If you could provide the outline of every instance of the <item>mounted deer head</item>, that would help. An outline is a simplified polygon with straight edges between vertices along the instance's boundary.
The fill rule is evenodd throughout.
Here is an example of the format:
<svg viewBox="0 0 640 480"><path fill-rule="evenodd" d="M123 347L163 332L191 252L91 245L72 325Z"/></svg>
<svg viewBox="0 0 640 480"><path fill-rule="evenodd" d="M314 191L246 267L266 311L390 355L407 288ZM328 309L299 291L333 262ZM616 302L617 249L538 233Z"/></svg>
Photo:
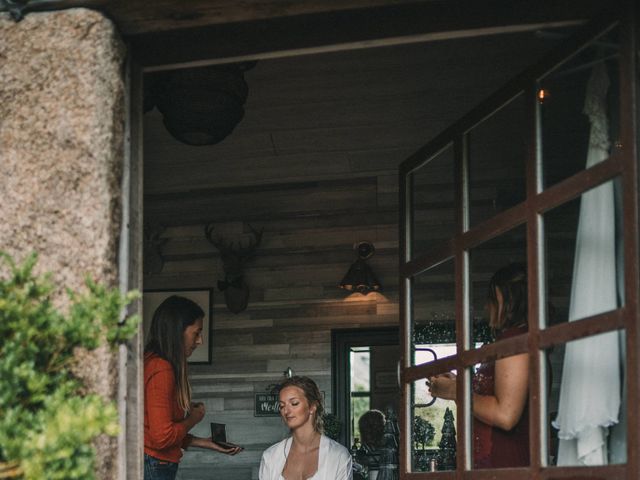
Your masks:
<svg viewBox="0 0 640 480"><path fill-rule="evenodd" d="M218 281L218 289L224 292L225 302L229 310L233 313L239 313L243 311L247 308L249 297L249 288L244 279L244 265L255 255L255 251L261 241L264 229L257 231L250 224L249 227L254 237L247 246L243 246L240 240L236 247L233 242L226 242L221 237L213 235L214 229L214 224L210 223L205 226L205 234L207 239L220 251L225 277L224 281Z"/></svg>

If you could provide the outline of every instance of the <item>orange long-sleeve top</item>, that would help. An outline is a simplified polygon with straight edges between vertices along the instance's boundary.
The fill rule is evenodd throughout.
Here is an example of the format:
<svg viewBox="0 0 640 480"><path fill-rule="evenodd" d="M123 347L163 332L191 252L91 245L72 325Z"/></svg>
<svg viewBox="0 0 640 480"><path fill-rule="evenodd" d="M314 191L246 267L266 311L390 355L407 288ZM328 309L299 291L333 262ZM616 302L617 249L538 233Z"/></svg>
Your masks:
<svg viewBox="0 0 640 480"><path fill-rule="evenodd" d="M178 463L182 456L182 449L186 447L191 439L184 424L184 412L177 402L175 375L171 364L166 360L153 353L146 353L144 359L144 450L146 454L162 460Z"/></svg>

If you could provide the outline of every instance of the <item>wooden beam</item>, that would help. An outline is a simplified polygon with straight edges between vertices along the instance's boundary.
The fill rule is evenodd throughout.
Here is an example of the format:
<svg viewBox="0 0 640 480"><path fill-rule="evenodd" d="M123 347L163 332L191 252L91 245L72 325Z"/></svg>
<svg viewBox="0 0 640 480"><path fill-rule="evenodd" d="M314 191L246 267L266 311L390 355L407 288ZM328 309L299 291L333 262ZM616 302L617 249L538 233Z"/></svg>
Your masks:
<svg viewBox="0 0 640 480"><path fill-rule="evenodd" d="M299 2L308 6L307 11L301 6L271 11L271 16L258 8L258 4L280 2L248 2L255 15L239 16L237 7L226 13L220 11L205 20L206 13L198 11L200 26L185 25L168 7L164 11L149 2L147 10L140 8L138 21L125 17L130 13L123 2L114 2L103 7L125 34L136 56L146 71L203 65L223 62L322 52L350 48L361 48L402 43L441 40L491 34L521 31L579 23L592 16L603 7L603 0L543 0L532 2L525 0L497 0L490 2L479 2L475 0L440 0L406 3L374 1L370 8L352 8L365 3L353 0L335 7L335 2ZM161 5L175 5L180 3L166 0ZM203 2L188 2L189 7L198 5Z"/></svg>
<svg viewBox="0 0 640 480"><path fill-rule="evenodd" d="M123 33L129 35L172 30L179 28L190 28L235 22L243 22L312 14L396 4L415 3L416 0L342 0L338 2L329 0L252 0L240 2L237 0L126 0L106 1L102 0L91 0L102 5L101 9L111 14Z"/></svg>

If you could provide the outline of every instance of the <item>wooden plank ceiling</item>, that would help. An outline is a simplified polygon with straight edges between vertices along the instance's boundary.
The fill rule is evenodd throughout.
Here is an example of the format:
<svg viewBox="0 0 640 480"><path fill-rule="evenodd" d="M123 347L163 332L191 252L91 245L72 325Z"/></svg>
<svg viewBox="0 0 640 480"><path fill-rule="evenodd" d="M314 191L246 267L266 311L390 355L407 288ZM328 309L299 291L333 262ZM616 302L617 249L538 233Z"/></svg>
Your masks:
<svg viewBox="0 0 640 480"><path fill-rule="evenodd" d="M607 4L602 0L497 0L490 1L466 0L339 0L219 0L56 0L30 2L27 11L82 7L100 10L112 19L131 45L139 62L147 68L161 68L167 65L186 65L223 58L256 57L287 51L298 52L311 49L326 49L330 46L371 46L381 41L387 44L393 40L404 43L411 37L415 41L438 40L525 30L570 24L584 20Z"/></svg>
<svg viewBox="0 0 640 480"><path fill-rule="evenodd" d="M446 19L449 26L466 24L478 27L501 26L508 24L517 25L534 22L563 21L583 18L605 3L599 0L538 0L534 2L527 0L494 0L490 2L473 0L305 0L128 0L50 0L44 1L32 0L26 8L27 11L45 10L80 7L92 8L107 13L117 25L125 36L130 36L181 29L307 15L313 15L337 12L373 10L381 15L389 14L385 22L395 22L391 15L402 15L402 12L420 13L427 30Z"/></svg>

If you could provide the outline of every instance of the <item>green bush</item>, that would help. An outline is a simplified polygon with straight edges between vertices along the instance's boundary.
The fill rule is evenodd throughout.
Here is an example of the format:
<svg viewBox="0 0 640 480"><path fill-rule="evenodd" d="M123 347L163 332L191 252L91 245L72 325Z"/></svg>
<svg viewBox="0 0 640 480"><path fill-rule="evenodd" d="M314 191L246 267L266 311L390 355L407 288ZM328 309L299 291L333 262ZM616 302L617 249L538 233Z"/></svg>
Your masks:
<svg viewBox="0 0 640 480"><path fill-rule="evenodd" d="M415 445L419 448L424 449L426 446L431 445L435 437L435 429L431 423L420 416L415 415L413 421L413 425L412 438Z"/></svg>
<svg viewBox="0 0 640 480"><path fill-rule="evenodd" d="M53 284L49 276L37 277L32 273L37 258L33 254L21 265L17 265L7 254L0 252L0 478L85 480L94 478L94 451L91 440L102 433L113 436L118 434L118 419L115 405L94 394L86 393L86 388L72 372L75 360L74 349L81 348L92 350L105 343L114 346L136 334L139 318L135 315L121 322L123 309L138 295L134 293L123 295L116 289L107 289L87 279L85 293L68 292L71 305L67 313L61 313L52 303Z"/></svg>
<svg viewBox="0 0 640 480"><path fill-rule="evenodd" d="M331 413L325 413L323 416L323 420L324 432L326 436L334 440L338 440L342 426L341 422L338 417Z"/></svg>

